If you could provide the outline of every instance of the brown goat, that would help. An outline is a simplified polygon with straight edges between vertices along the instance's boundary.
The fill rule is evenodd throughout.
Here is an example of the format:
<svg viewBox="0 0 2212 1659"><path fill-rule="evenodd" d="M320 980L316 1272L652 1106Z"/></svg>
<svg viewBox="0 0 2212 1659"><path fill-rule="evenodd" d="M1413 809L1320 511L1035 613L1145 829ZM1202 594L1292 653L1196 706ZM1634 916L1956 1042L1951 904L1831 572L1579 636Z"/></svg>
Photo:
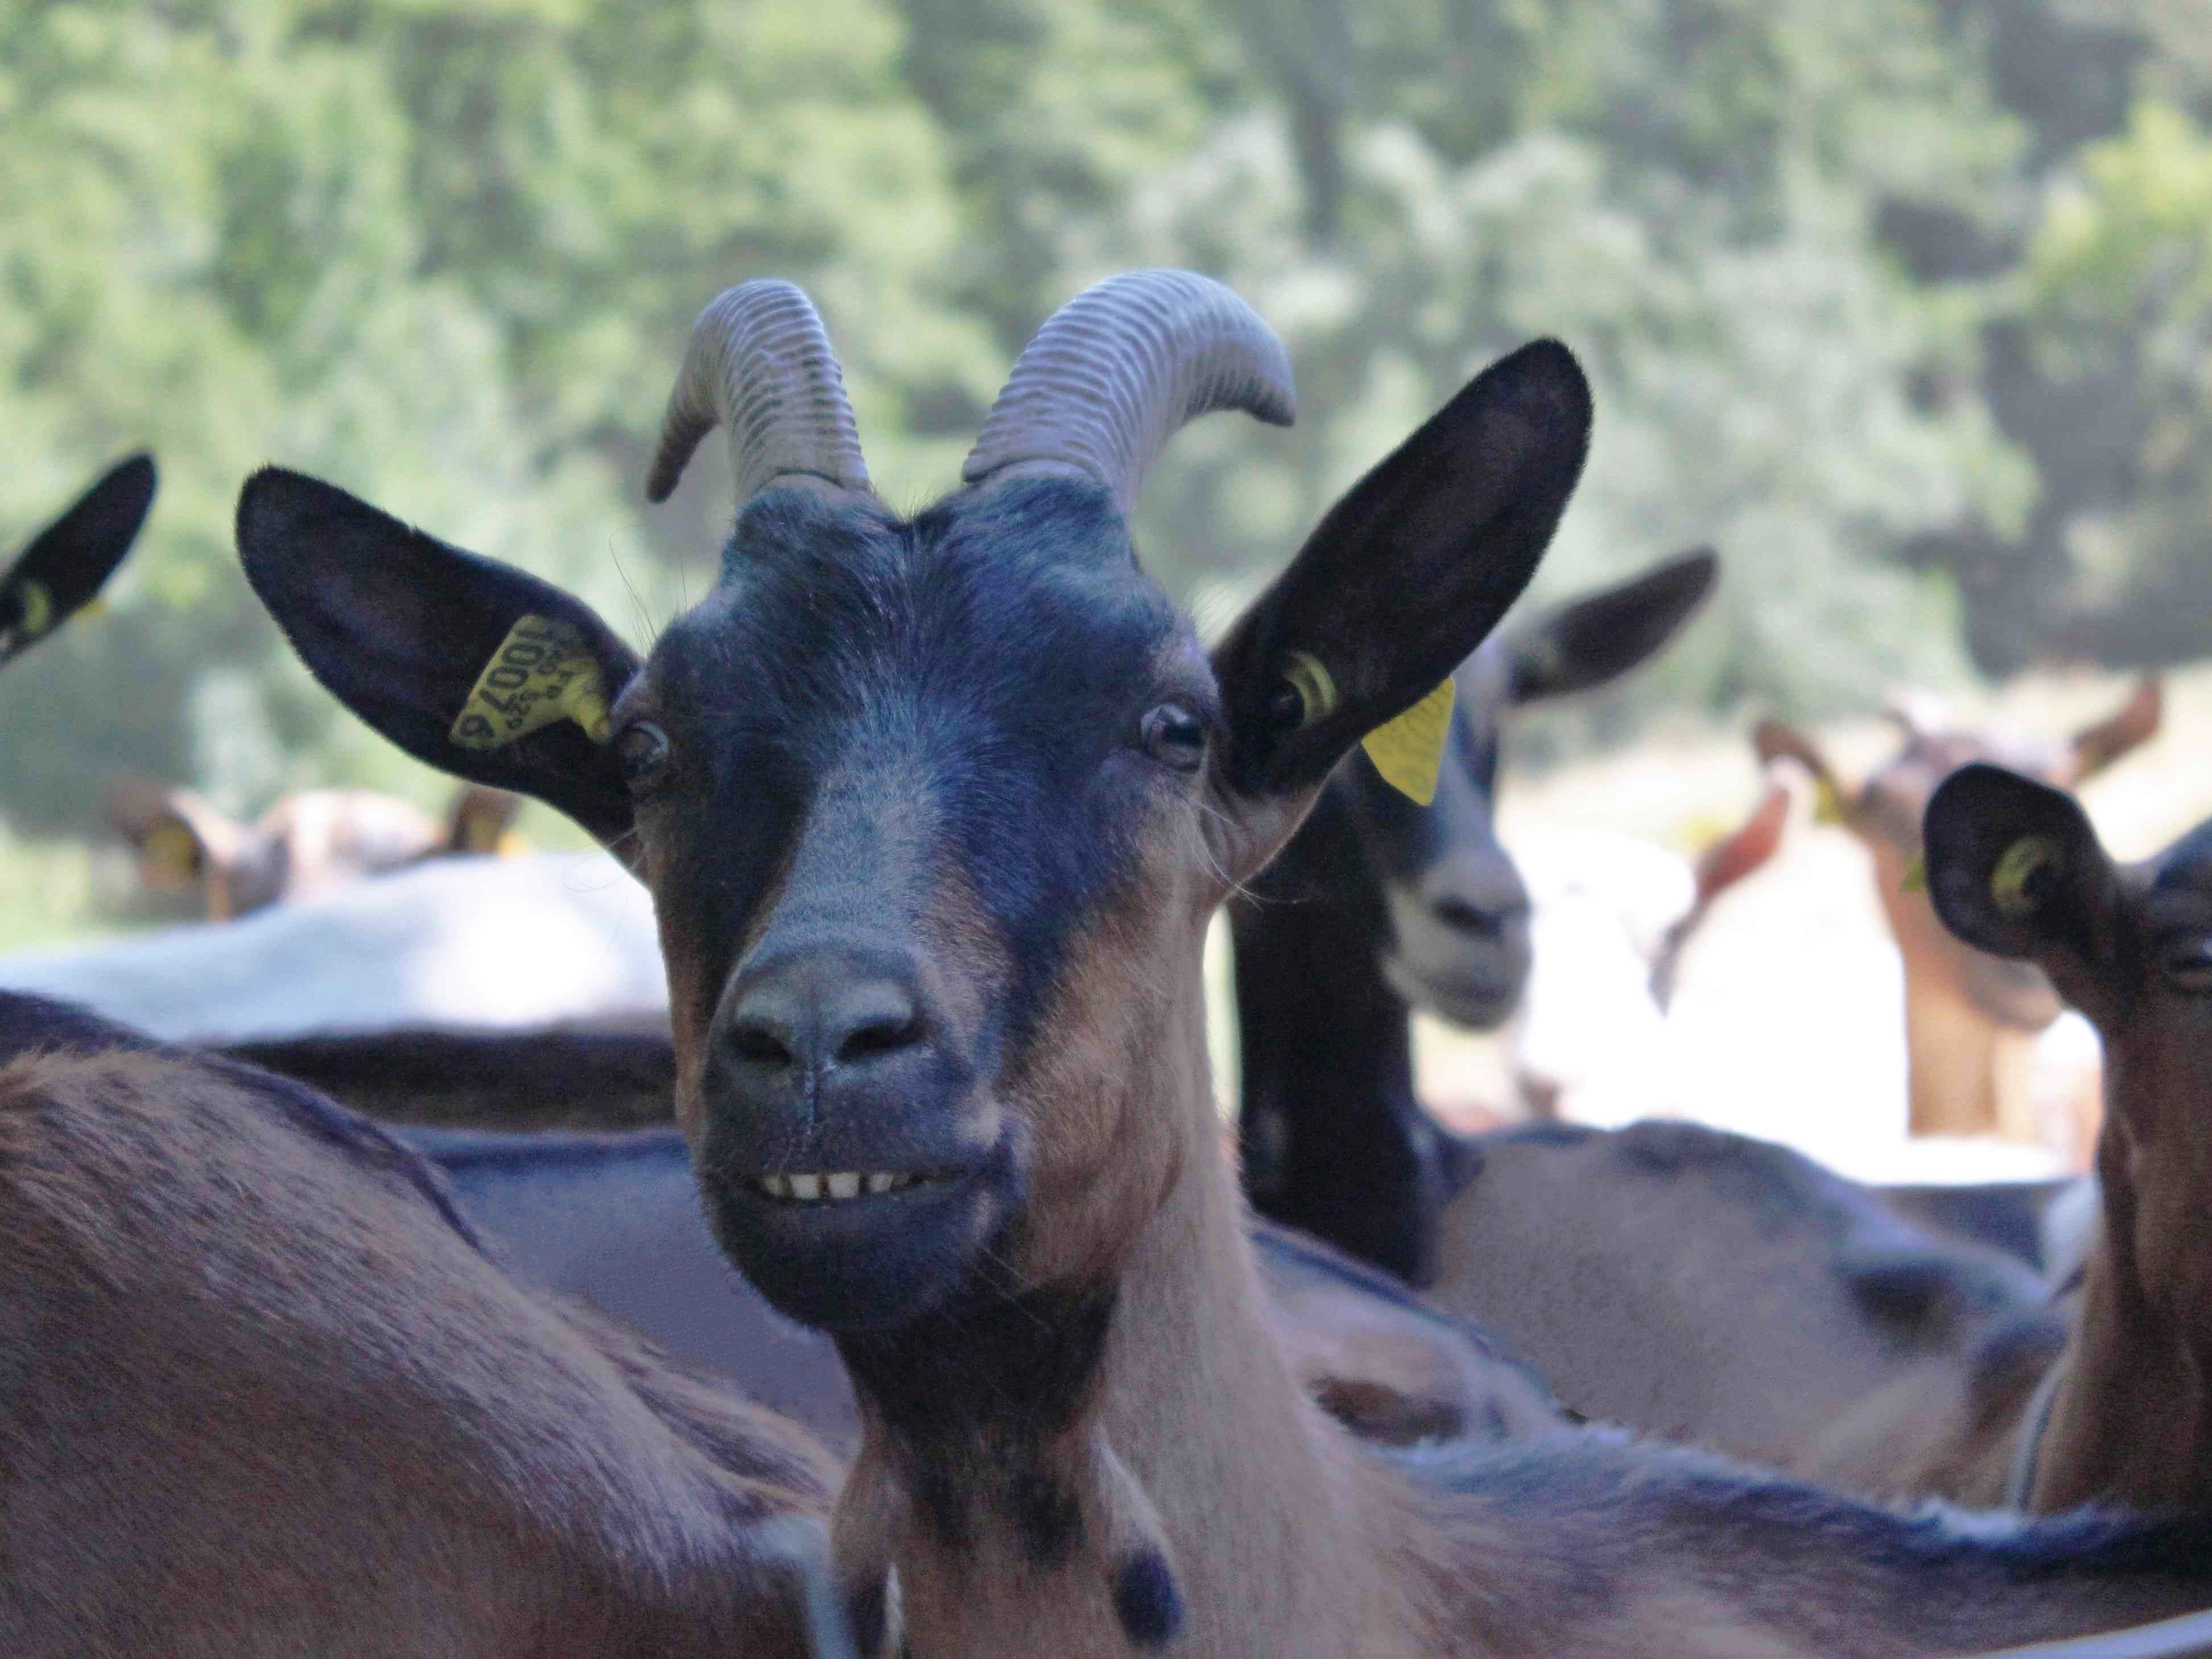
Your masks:
<svg viewBox="0 0 2212 1659"><path fill-rule="evenodd" d="M2108 1626L2212 1601L2206 1527L2079 1521L1993 1535L1855 1506L1690 1455L1575 1438L1445 1455L1377 1455L1330 1422L1304 1395L1264 1301L1207 1077L1200 963L1207 918L1291 834L1334 764L1366 733L1416 789L1443 726L1438 688L1522 590L1565 507L1587 446L1588 386L1564 347L1539 342L1491 367L1342 500L1213 656L1134 562L1125 521L1142 470L1175 426L1218 406L1289 417L1288 360L1262 323L1205 278L1160 271L1113 280L1070 303L1024 355L963 471L970 488L908 520L872 495L827 336L796 289L748 283L711 305L695 332L651 485L661 495L714 423L729 428L742 507L716 588L640 659L578 601L524 574L447 547L325 483L266 471L241 495L239 543L250 579L317 675L391 738L448 770L545 797L634 856L655 896L672 984L680 1117L720 1239L771 1302L836 1335L861 1405L865 1440L836 1506L833 1553L863 1649L882 1652L899 1620L916 1656L1123 1655L1133 1647L1209 1656L1927 1655Z"/></svg>
<svg viewBox="0 0 2212 1659"><path fill-rule="evenodd" d="M1963 944L1942 927L1911 871L1921 851L1921 817L1936 787L1954 769L1974 760L2002 763L2061 788L2073 788L2155 735L2162 718L2162 684L2154 676L2142 680L2123 707L2056 746L1937 727L1904 705L1892 711L1904 730L1905 745L1854 792L1847 792L1817 744L1780 721L1762 721L1753 740L1762 760L1788 754L1812 769L1828 802L1872 854L1878 896L1903 957L1911 1134L1993 1135L2034 1144L2046 1140L2027 1086L2035 1036L2057 1018L2061 1006L2045 975L2031 964L1999 959ZM2085 1156L2096 1134L2097 1104L2088 1100L2074 1103L2064 1152Z"/></svg>
<svg viewBox="0 0 2212 1659"><path fill-rule="evenodd" d="M469 785L458 793L443 826L407 800L364 789L308 790L284 797L252 824L237 823L192 792L127 775L112 781L108 793L109 825L138 854L142 882L151 890L195 895L210 921L226 921L270 905L307 899L348 882L447 854L492 854L507 850L520 799L506 792Z"/></svg>
<svg viewBox="0 0 2212 1659"><path fill-rule="evenodd" d="M422 1163L370 1127L294 1086L240 1066L151 1050L121 1033L113 1049L27 1055L0 1066L0 1650L20 1659L88 1654L158 1659L400 1656L799 1656L823 1617L822 1558L833 1464L791 1425L699 1383L613 1326L522 1291L485 1256ZM53 1020L88 1024L57 1005L32 1005Z"/></svg>
<svg viewBox="0 0 2212 1659"><path fill-rule="evenodd" d="M2144 1508L2212 1502L2212 1231L2206 1220L2212 1161L2203 1127L2212 1094L2212 821L2137 866L2114 865L2078 805L2060 791L1991 766L1972 766L1946 781L1929 805L1927 829L1929 892L1943 921L1979 950L2039 964L2064 998L2094 1020L2106 1042L2106 1115L2097 1152L2103 1223L2081 1277L2080 1311L2072 1339L2023 1423L2025 1439L2008 1465L2025 1502L2044 1511L2099 1498Z"/></svg>

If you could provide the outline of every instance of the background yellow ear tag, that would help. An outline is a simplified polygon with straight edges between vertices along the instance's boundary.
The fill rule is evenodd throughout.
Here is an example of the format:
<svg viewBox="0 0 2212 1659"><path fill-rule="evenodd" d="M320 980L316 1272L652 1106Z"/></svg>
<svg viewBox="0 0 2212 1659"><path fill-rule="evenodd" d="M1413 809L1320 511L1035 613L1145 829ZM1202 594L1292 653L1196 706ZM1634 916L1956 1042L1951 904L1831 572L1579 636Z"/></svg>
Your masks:
<svg viewBox="0 0 2212 1659"><path fill-rule="evenodd" d="M49 630L54 622L52 600L46 586L34 580L27 580L20 586L21 620L18 628L19 635L26 642L39 638Z"/></svg>
<svg viewBox="0 0 2212 1659"><path fill-rule="evenodd" d="M611 734L604 678L579 629L566 621L529 614L515 623L475 684L448 736L454 746L471 750L495 750L561 720L573 719L595 743L605 743Z"/></svg>
<svg viewBox="0 0 2212 1659"><path fill-rule="evenodd" d="M2024 921L2033 915L2042 904L2045 887L2063 870L2064 859L2057 843L2044 836L2028 836L2014 841L2001 854L1992 872L1990 885L1991 900L2001 915L2012 921Z"/></svg>
<svg viewBox="0 0 2212 1659"><path fill-rule="evenodd" d="M173 890L188 886L199 874L203 854L200 842L185 823L173 817L164 817L152 824L141 844L142 868L150 884Z"/></svg>
<svg viewBox="0 0 2212 1659"><path fill-rule="evenodd" d="M1830 777L1824 775L1817 778L1814 822L1825 825L1835 825L1845 823L1847 816L1846 808L1838 787Z"/></svg>
<svg viewBox="0 0 2212 1659"><path fill-rule="evenodd" d="M1441 758L1449 736L1455 696L1455 682L1449 678L1419 702L1363 739L1363 746L1382 778L1419 805L1426 806L1433 801Z"/></svg>

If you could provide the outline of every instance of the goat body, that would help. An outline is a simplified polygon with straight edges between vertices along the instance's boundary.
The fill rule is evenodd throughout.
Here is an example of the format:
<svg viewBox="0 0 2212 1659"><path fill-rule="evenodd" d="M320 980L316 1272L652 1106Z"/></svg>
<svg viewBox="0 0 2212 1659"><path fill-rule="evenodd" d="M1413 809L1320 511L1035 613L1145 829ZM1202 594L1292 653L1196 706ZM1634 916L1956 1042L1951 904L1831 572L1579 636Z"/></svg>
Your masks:
<svg viewBox="0 0 2212 1659"><path fill-rule="evenodd" d="M233 922L190 924L88 945L18 951L0 957L0 988L78 1004L168 1042L242 1041L410 1025L530 1026L598 1017L657 1015L667 1006L651 901L611 858L543 854L519 858L439 860L343 887L316 900L269 908Z"/></svg>
<svg viewBox="0 0 2212 1659"><path fill-rule="evenodd" d="M0 1297L0 1507L8 1570L0 1578L0 1650L26 1657L89 1652L165 1659L249 1656L595 1655L803 1653L831 1471L826 1455L789 1425L699 1384L620 1330L518 1288L484 1255L419 1160L363 1122L281 1080L92 1028L80 1015L2 998L10 1029L41 1026L74 1049L23 1054L0 1066L0 1228L9 1242Z"/></svg>

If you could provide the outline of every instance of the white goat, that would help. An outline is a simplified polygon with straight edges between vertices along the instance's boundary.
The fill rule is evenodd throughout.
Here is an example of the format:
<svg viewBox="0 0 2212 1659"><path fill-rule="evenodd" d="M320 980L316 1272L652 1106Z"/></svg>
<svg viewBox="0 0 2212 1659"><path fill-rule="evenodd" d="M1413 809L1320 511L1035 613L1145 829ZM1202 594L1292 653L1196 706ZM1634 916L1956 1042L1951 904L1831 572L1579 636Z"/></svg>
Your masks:
<svg viewBox="0 0 2212 1659"><path fill-rule="evenodd" d="M132 938L0 955L0 987L70 1000L169 1041L234 1041L416 1025L522 1028L574 1019L665 1013L668 998L651 901L642 886L605 854L538 854L508 859L439 860L356 882L314 899L266 909L234 921L186 924Z"/></svg>

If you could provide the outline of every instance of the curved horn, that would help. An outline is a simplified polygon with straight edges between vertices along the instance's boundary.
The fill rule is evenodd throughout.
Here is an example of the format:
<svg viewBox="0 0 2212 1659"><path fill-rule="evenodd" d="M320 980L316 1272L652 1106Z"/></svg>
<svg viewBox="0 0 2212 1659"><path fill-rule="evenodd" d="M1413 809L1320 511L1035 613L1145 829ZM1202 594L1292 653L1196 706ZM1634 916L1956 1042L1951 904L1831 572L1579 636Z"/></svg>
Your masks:
<svg viewBox="0 0 2212 1659"><path fill-rule="evenodd" d="M1200 415L1218 410L1243 410L1271 424L1290 425L1295 414L1295 395L1290 363L1282 343L1253 310L1221 283L1188 270L1153 270L1116 275L1081 293L1050 317L1019 356L962 470L971 485L1003 477L1070 476L1103 483L1126 514L1147 468L1176 429Z"/></svg>
<svg viewBox="0 0 2212 1659"><path fill-rule="evenodd" d="M728 429L738 501L742 504L779 477L809 476L844 489L866 490L867 477L840 368L818 313L802 290L787 281L759 278L726 289L706 307L692 326L647 487L647 499L661 502L672 493L698 442L719 422Z"/></svg>

